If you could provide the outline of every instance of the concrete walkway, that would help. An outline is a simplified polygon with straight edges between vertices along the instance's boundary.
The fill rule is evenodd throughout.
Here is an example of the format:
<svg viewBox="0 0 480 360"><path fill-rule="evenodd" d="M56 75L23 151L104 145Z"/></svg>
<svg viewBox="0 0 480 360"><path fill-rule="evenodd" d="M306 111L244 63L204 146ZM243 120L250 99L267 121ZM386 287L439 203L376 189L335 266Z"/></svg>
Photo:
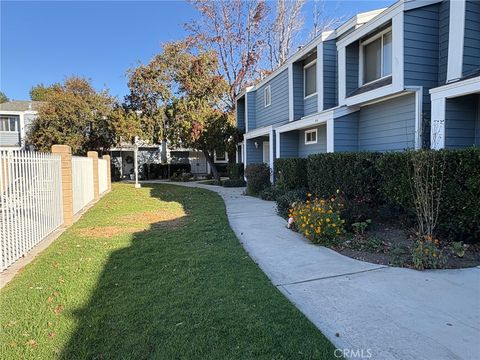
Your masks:
<svg viewBox="0 0 480 360"><path fill-rule="evenodd" d="M285 221L277 215L274 203L242 195L244 189L234 189L191 183L178 183L178 185L205 188L216 192L222 196L225 202L230 225L249 254L278 288L293 303L332 341L337 348L351 350L349 358L365 358L386 360L391 359L413 360L426 359L480 359L480 268L455 270L419 271L375 265L346 257L324 247L314 245L298 234L287 229Z"/></svg>

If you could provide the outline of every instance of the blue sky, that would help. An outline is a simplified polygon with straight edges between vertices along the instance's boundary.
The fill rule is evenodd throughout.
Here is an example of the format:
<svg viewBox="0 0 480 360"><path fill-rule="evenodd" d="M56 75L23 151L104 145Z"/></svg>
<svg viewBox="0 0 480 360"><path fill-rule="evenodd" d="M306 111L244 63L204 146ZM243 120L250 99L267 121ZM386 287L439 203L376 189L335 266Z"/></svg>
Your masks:
<svg viewBox="0 0 480 360"><path fill-rule="evenodd" d="M198 15L191 5L183 1L51 1L1 1L0 3L1 23L0 88L10 99L28 99L30 88L39 83L49 84L62 81L65 77L74 74L90 78L97 89L108 88L112 94L121 98L128 92L125 73L127 69L141 62L145 63L156 53L160 51L160 43L180 39L185 35L182 25ZM325 2L325 16L340 16L347 18L359 12L372 10L390 5L394 1L350 1L330 0ZM309 1L304 9L305 23L305 35L310 30L312 21L311 17L313 2ZM274 6L275 2L269 2L270 6Z"/></svg>

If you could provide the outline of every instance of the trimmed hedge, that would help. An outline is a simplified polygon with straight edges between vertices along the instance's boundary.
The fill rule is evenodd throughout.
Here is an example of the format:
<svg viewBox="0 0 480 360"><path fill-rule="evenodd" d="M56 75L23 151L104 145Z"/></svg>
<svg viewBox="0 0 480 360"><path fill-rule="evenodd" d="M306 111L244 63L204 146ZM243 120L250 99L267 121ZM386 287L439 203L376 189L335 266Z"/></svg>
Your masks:
<svg viewBox="0 0 480 360"><path fill-rule="evenodd" d="M308 184L311 191L321 197L328 197L335 193L339 188L347 197L359 197L366 198L367 201L379 201L382 195L379 193L380 179L376 163L381 156L381 153L370 153L366 152L354 153L333 153L317 154L309 156L307 166Z"/></svg>
<svg viewBox="0 0 480 360"><path fill-rule="evenodd" d="M418 152L408 151L399 153L371 153L367 152L351 153L332 153L311 155L307 162L307 169L309 189L321 197L333 195L339 188L347 197L359 199L378 205L386 202L397 205L409 212L414 212L412 189L409 178L412 173L412 158L419 155ZM436 162L445 161L445 169L443 181L443 190L439 220L439 230L444 232L450 239L471 242L480 242L480 148L474 148L461 150L445 150L433 152Z"/></svg>
<svg viewBox="0 0 480 360"><path fill-rule="evenodd" d="M191 165L182 163L176 164L163 164L151 163L149 164L143 164L143 176L147 179L167 179L171 176L176 173L191 173Z"/></svg>
<svg viewBox="0 0 480 360"><path fill-rule="evenodd" d="M288 190L296 189L301 187L305 187L307 183L307 158L280 158L275 160L276 178L276 185L281 188Z"/></svg>

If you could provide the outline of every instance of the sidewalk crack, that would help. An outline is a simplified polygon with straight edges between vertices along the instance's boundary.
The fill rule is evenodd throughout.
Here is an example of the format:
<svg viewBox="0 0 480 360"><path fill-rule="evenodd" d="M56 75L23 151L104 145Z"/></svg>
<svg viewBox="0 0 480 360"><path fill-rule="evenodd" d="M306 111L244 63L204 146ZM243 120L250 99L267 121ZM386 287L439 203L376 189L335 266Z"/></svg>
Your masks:
<svg viewBox="0 0 480 360"><path fill-rule="evenodd" d="M380 266L378 267L354 272L346 273L335 275L321 277L303 280L288 283L276 284L276 286L283 286L294 285L298 284L311 282L320 280L333 278L346 276L364 273L379 270L386 268L388 268L388 266Z"/></svg>

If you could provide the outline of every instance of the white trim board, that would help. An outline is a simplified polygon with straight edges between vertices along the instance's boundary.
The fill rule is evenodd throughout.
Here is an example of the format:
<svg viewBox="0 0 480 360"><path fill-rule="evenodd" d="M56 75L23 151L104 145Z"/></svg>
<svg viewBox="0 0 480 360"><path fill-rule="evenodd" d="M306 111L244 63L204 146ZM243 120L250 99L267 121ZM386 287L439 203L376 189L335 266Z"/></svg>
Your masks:
<svg viewBox="0 0 480 360"><path fill-rule="evenodd" d="M461 78L462 74L463 62L464 34L465 28L465 11L466 5L465 0L456 0L454 1L450 1L449 27L448 53L447 72L447 82L450 81Z"/></svg>
<svg viewBox="0 0 480 360"><path fill-rule="evenodd" d="M456 82L430 89L430 93L432 101L436 99L443 98L447 98L460 96L467 95L474 93L480 92L480 76Z"/></svg>

